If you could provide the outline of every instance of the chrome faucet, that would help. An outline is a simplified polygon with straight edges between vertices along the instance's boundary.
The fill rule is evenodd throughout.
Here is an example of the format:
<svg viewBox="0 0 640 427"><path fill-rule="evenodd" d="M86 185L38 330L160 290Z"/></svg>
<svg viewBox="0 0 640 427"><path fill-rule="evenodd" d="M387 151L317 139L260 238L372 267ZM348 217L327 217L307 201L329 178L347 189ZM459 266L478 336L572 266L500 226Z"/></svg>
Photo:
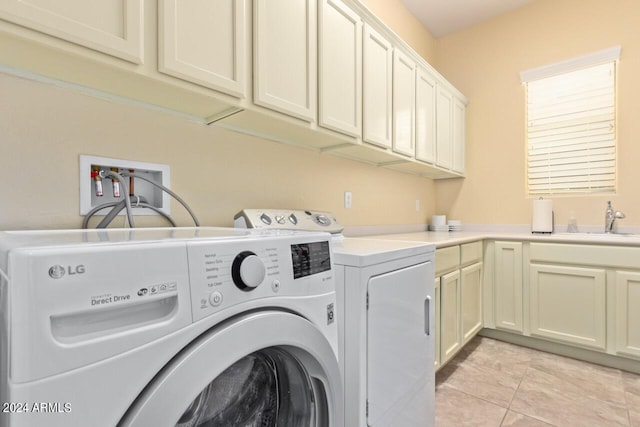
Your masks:
<svg viewBox="0 0 640 427"><path fill-rule="evenodd" d="M625 214L620 211L614 211L612 207L611 201L608 201L607 206L605 217L605 233L612 233L614 225L616 219L621 219L625 218Z"/></svg>

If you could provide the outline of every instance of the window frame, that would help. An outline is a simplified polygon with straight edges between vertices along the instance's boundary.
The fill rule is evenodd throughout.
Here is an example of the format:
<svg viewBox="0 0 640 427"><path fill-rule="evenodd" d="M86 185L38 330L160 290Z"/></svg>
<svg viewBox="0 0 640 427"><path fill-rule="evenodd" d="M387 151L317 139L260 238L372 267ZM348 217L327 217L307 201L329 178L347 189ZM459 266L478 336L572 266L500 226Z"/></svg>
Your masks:
<svg viewBox="0 0 640 427"><path fill-rule="evenodd" d="M621 52L620 45L611 48L567 60L546 65L521 72L520 77L525 91L526 147L526 190L529 197L567 195L579 195L615 193L617 185L617 137L616 130L617 108L616 102L617 90L617 67ZM531 103L529 97L531 86L543 94L559 80L588 74L593 73L606 90L601 97L605 100L604 112L600 117L596 113L584 112L584 102L565 102L571 106L565 112L577 112L579 119L569 126L562 114L548 113L550 107L564 108L565 98L552 96L550 102L545 102L550 98L544 98L542 104L544 109L542 113L535 109L530 110ZM549 143L538 135L531 139L531 133L550 121L556 123L551 126L551 135L557 136L567 131L570 137L552 137ZM591 133L598 133L596 146L597 150L574 144L577 135L585 135L584 129ZM599 182L590 172L594 163L603 165L599 171L606 180ZM534 173L547 179L546 183L538 178L537 188L533 188L532 177ZM588 171L583 174L565 173L565 177L560 177L563 169ZM547 160L539 154L536 160L532 160L530 156L535 149L547 156ZM571 157L571 153L582 157L581 162L565 161ZM612 83L606 82L601 76L606 72L611 72ZM598 90L599 95L602 88L594 84L588 87L589 92ZM573 95L581 91L577 88L570 88L568 92ZM538 163L538 168L532 172L533 161ZM564 156L564 162L581 166L561 165ZM539 150L544 146L553 148ZM572 152L571 145L575 146L576 150ZM575 180L571 181L571 176L576 176Z"/></svg>

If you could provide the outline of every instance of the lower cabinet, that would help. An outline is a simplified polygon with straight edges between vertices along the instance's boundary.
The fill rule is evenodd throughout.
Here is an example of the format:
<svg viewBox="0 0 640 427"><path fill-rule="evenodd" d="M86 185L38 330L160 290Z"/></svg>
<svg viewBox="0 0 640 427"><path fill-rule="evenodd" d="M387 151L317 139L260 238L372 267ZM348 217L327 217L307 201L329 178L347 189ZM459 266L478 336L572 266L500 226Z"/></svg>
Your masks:
<svg viewBox="0 0 640 427"><path fill-rule="evenodd" d="M617 354L640 358L640 272L620 271L616 271L616 330L615 349Z"/></svg>
<svg viewBox="0 0 640 427"><path fill-rule="evenodd" d="M496 329L505 330L511 332L523 333L523 297L522 242L495 242L494 295L494 303L495 323Z"/></svg>
<svg viewBox="0 0 640 427"><path fill-rule="evenodd" d="M637 261L640 257L640 247L516 241L506 242L494 241L493 272L487 295L491 297L496 330L559 343L608 355L640 360L640 271ZM463 302L465 289L463 274L462 283Z"/></svg>
<svg viewBox="0 0 640 427"><path fill-rule="evenodd" d="M483 327L483 296L482 280L483 274L482 253L483 243L479 241L471 243L443 248L436 250L436 352L436 369L440 368L452 359L464 345L472 339Z"/></svg>
<svg viewBox="0 0 640 427"><path fill-rule="evenodd" d="M440 290L441 302L440 313L441 317L440 330L441 361L442 365L446 364L458 351L462 346L461 328L460 315L461 311L460 306L460 292L461 288L460 271L456 270L441 277Z"/></svg>
<svg viewBox="0 0 640 427"><path fill-rule="evenodd" d="M531 335L565 342L597 350L606 350L606 274L604 269L597 269L559 265L530 264L530 281L529 304Z"/></svg>
<svg viewBox="0 0 640 427"><path fill-rule="evenodd" d="M461 315L462 341L463 345L470 341L483 327L482 300L482 263L479 262L467 267L462 268L460 272Z"/></svg>

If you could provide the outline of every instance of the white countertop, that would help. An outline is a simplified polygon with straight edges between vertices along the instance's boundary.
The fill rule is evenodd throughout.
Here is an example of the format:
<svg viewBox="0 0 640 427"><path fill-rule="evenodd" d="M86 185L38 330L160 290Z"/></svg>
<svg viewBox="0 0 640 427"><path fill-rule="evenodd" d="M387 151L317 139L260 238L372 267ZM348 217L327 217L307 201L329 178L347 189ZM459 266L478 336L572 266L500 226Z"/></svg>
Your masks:
<svg viewBox="0 0 640 427"><path fill-rule="evenodd" d="M413 256L427 255L432 256L436 247L431 243L418 240L412 241L405 239L384 239L362 238L339 238L332 241L335 259L337 264L361 267L378 264L398 259L402 259Z"/></svg>
<svg viewBox="0 0 640 427"><path fill-rule="evenodd" d="M585 233L567 233L535 234L520 232L483 231L437 232L422 231L417 232L363 236L363 238L371 238L391 240L401 240L433 243L438 248L462 244L482 240L500 240L529 241L553 243L570 243L621 246L640 246L640 234L629 235L617 234L602 235Z"/></svg>

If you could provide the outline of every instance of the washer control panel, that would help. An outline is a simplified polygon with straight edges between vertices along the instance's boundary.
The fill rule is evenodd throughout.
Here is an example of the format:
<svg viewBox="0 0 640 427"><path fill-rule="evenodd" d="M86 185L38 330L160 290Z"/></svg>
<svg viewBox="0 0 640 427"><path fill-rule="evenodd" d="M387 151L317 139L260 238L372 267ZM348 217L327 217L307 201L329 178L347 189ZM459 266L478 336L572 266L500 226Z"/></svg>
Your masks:
<svg viewBox="0 0 640 427"><path fill-rule="evenodd" d="M332 213L320 211L297 210L259 209L245 209L234 215L234 227L239 228L272 229L281 229L311 231L323 231L335 234L342 233L343 227Z"/></svg>
<svg viewBox="0 0 640 427"><path fill-rule="evenodd" d="M296 233L276 234L269 232L267 236L257 235L253 238L223 242L189 242L188 247L188 257L193 320L197 321L213 313L231 306L253 300L281 296L307 296L332 292L335 288L331 259L330 236L322 233Z"/></svg>

